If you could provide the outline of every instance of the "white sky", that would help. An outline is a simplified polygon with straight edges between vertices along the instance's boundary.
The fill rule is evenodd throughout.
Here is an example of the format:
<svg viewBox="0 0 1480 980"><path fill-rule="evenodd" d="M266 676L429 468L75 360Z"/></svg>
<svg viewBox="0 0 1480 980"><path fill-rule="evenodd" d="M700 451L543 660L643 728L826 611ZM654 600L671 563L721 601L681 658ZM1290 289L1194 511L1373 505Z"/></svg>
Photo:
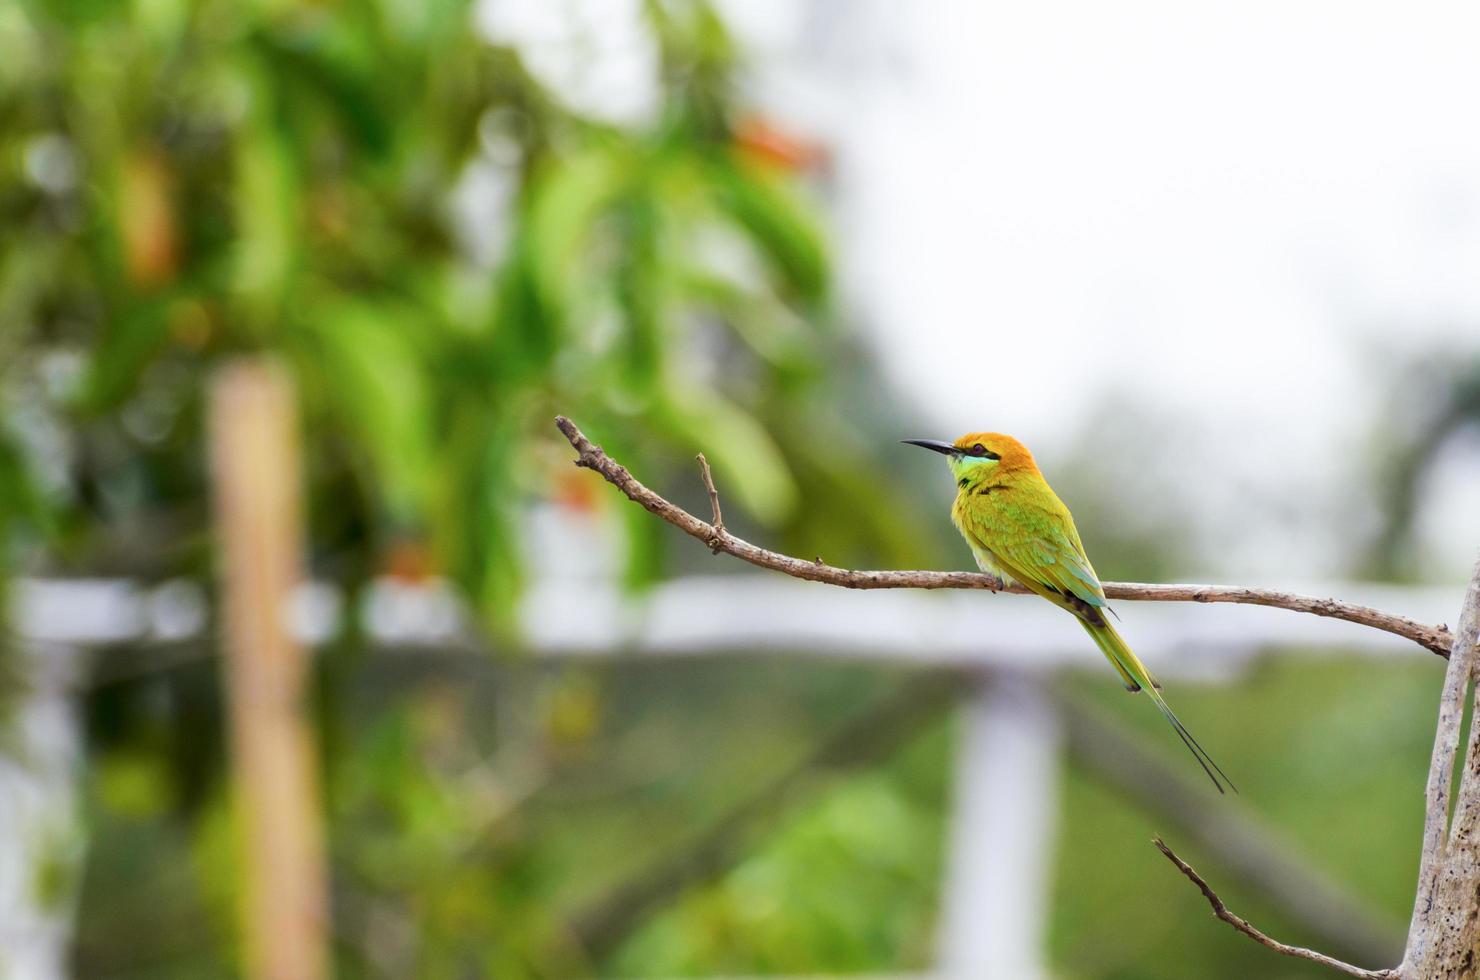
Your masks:
<svg viewBox="0 0 1480 980"><path fill-rule="evenodd" d="M974 345L987 333L999 360L1050 365L1058 387L1094 394L1112 376L1147 383L1171 404L1191 403L1330 427L1351 416L1352 365L1394 320L1428 334L1480 321L1480 56L1480 4L1241 3L981 4L959 2L894 5L894 15L916 20L898 38L912 76L893 89L875 88L845 140L849 182L851 276L903 375L947 421L988 413L1006 425L1055 432L1084 406L1052 409L1037 371L993 374L990 395L970 383L941 383L939 350Z"/></svg>
<svg viewBox="0 0 1480 980"><path fill-rule="evenodd" d="M1028 441L1052 476L1097 451L1119 463L1121 493L1138 493L1130 460L1170 486L1169 534L1184 529L1213 571L1300 576L1338 571L1374 514L1369 471L1382 462L1374 436L1396 368L1417 353L1446 345L1458 359L1480 354L1480 3L1411 0L1407 2L1122 0L1118 3L943 0L721 0L750 57L756 98L784 123L826 139L837 151L831 194L844 296L851 322L869 333L893 377L934 420L941 438L980 428L1007 430ZM523 40L537 71L569 77L560 86L584 110L631 122L655 112L654 51L632 28L635 0L486 0L480 21L491 36ZM1423 525L1439 579L1466 570L1480 540L1480 449L1472 440L1452 448L1436 471ZM1094 415L1113 396L1135 404L1137 421Z"/></svg>
<svg viewBox="0 0 1480 980"><path fill-rule="evenodd" d="M1240 2L1003 3L945 2L819 4L810 19L794 5L734 1L731 15L760 50L759 88L776 111L828 132L839 149L841 263L851 308L902 385L937 419L942 438L979 428L1009 430L1031 444L1048 468L1101 431L1106 452L1148 452L1136 440L1166 438L1090 415L1112 391L1134 397L1150 416L1185 419L1166 470L1191 469L1184 487L1203 494L1204 543L1230 566L1317 575L1342 558L1353 536L1340 522L1370 517L1370 502L1344 499L1367 467L1382 388L1403 356L1444 343L1466 357L1480 356L1480 8L1473 3ZM1465 568L1480 543L1480 465L1471 454L1440 467L1427 536L1445 567Z"/></svg>

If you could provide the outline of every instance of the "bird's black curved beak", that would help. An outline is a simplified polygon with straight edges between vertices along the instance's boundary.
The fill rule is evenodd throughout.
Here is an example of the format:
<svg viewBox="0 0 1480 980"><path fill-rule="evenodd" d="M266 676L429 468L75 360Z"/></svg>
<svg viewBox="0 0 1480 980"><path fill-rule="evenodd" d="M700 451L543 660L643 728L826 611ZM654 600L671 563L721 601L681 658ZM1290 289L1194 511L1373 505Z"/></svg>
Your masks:
<svg viewBox="0 0 1480 980"><path fill-rule="evenodd" d="M948 455L957 455L960 451L953 444L936 440L907 439L902 441L903 443L917 446Z"/></svg>

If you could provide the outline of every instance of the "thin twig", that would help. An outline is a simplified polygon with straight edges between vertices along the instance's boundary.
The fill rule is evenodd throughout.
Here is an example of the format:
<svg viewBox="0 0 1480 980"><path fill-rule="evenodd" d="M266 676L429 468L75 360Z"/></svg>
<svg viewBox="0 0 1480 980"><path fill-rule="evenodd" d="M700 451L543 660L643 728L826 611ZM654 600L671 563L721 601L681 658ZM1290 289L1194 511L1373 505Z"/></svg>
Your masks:
<svg viewBox="0 0 1480 980"><path fill-rule="evenodd" d="M794 558L756 546L713 524L707 523L653 492L591 441L566 417L556 417L557 426L578 453L576 465L596 471L630 498L658 517L711 547L757 566L781 572L796 578L854 589L909 588L936 589L948 588L973 589L1024 594L1028 591L1017 585L1008 587L993 575L965 572L852 570ZM1213 585L1121 583L1103 582L1105 592L1111 599L1252 604L1334 618L1385 631L1414 642L1447 659L1453 638L1446 627L1429 625L1367 607L1337 600L1264 589Z"/></svg>
<svg viewBox="0 0 1480 980"><path fill-rule="evenodd" d="M1395 962L1402 955L1404 934L1390 919L1310 861L1296 844L1241 805L1211 793L1209 787L1138 736L1089 700L1053 687L1049 692L1057 704L1071 761L1129 803L1172 824L1172 828L1200 847L1230 880L1262 898L1319 943L1353 959L1374 962Z"/></svg>
<svg viewBox="0 0 1480 980"><path fill-rule="evenodd" d="M714 483L711 470L705 455L701 452L696 457L700 465L701 477L709 497L712 509L712 525L716 532L715 536L709 543L713 554L719 554L722 549L722 542L719 536L725 531L718 493Z"/></svg>
<svg viewBox="0 0 1480 980"><path fill-rule="evenodd" d="M1215 916L1258 943L1284 955L1309 960L1365 980L1389 980L1398 976L1395 970L1366 970L1309 949L1289 945L1273 939L1239 916L1230 911L1222 900L1196 871L1172 851L1159 836L1153 838L1153 843L1187 878L1197 885L1211 906Z"/></svg>

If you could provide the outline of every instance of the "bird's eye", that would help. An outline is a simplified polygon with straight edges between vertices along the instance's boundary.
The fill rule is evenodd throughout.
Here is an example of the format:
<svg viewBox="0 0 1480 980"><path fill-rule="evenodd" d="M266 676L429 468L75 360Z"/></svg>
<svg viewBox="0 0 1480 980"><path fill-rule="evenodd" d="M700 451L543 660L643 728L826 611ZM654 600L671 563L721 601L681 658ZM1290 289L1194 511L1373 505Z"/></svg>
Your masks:
<svg viewBox="0 0 1480 980"><path fill-rule="evenodd" d="M976 443L971 447L970 454L976 457L986 457L988 454L986 447L980 443Z"/></svg>

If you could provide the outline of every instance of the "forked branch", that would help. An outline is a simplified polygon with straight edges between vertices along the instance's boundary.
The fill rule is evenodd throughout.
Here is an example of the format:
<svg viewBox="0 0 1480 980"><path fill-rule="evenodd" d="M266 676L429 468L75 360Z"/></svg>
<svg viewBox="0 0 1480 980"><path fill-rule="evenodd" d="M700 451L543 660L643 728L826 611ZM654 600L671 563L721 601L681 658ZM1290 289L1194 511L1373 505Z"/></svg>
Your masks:
<svg viewBox="0 0 1480 980"><path fill-rule="evenodd" d="M933 589L952 588L1027 594L1021 586L1007 587L993 575L965 572L852 570L791 557L756 546L728 532L719 519L718 494L708 473L708 464L701 459L704 480L715 516L715 523L705 522L650 490L584 435L571 420L558 415L556 424L579 455L575 465L592 469L648 511L709 546L717 554L723 552L754 565L806 580L855 589L909 588ZM1453 640L1448 629L1338 600L1263 589L1213 585L1121 583L1103 582L1105 592L1111 599L1249 604L1274 607L1352 622L1403 637L1446 659Z"/></svg>

